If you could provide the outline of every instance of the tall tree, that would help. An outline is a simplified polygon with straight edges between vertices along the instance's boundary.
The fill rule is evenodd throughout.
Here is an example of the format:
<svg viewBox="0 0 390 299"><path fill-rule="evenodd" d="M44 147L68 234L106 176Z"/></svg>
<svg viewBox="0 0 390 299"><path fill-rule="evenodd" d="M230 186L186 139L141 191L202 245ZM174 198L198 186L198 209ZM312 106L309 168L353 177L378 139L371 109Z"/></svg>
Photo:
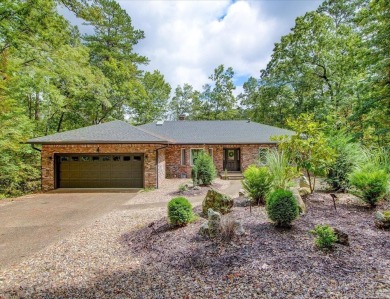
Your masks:
<svg viewBox="0 0 390 299"><path fill-rule="evenodd" d="M233 93L235 86L233 82L234 70L230 67L225 69L224 65L219 65L214 71L212 75L208 78L212 80L212 84L208 84L204 85L201 95L203 114L198 116L203 119L215 120L232 119L237 117L237 101Z"/></svg>
<svg viewBox="0 0 390 299"><path fill-rule="evenodd" d="M196 111L196 106L199 99L199 92L195 90L190 84L186 83L181 87L180 85L175 89L175 93L170 102L169 107L170 113L170 117L174 120L178 120L181 115L185 115L187 118L192 119L193 117L193 110Z"/></svg>
<svg viewBox="0 0 390 299"><path fill-rule="evenodd" d="M170 85L166 82L163 75L157 70L152 73L146 72L142 81L143 86L140 86L140 92L131 105L130 114L131 112L132 119L135 124L143 124L164 118L168 109L167 110L168 100L170 95L171 89Z"/></svg>

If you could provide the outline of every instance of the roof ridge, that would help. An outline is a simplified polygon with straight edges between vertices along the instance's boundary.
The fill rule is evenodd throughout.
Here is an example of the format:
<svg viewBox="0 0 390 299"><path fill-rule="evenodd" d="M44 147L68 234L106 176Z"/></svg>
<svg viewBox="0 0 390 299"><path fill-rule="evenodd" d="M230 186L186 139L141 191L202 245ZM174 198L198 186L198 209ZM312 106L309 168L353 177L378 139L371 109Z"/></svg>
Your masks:
<svg viewBox="0 0 390 299"><path fill-rule="evenodd" d="M173 143L177 142L176 141L176 140L168 138L167 136L160 135L153 132L151 132L146 129L142 128L139 126L132 126L135 128L139 130L152 136L160 139L164 141L169 141Z"/></svg>

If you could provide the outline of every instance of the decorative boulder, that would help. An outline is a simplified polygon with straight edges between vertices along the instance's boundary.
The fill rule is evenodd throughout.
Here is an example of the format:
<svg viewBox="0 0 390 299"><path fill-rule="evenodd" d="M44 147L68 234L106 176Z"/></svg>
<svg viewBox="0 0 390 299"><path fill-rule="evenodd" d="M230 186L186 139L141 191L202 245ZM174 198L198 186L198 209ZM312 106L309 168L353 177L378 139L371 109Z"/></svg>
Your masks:
<svg viewBox="0 0 390 299"><path fill-rule="evenodd" d="M207 215L208 214L208 210L211 209L218 212L222 214L226 214L230 212L233 206L234 202L232 198L217 191L213 189L210 189L207 194L202 204L202 210L203 214Z"/></svg>
<svg viewBox="0 0 390 299"><path fill-rule="evenodd" d="M300 196L305 196L311 194L311 192L310 188L304 187L300 187L298 191L299 191Z"/></svg>
<svg viewBox="0 0 390 299"><path fill-rule="evenodd" d="M220 213L215 211L210 208L209 210L208 208L208 230L209 236L213 238L214 237L218 236L221 230L221 215Z"/></svg>
<svg viewBox="0 0 390 299"><path fill-rule="evenodd" d="M299 206L300 214L302 215L306 214L307 210L306 211L306 206L297 188L291 188L291 192L292 192L297 201Z"/></svg>
<svg viewBox="0 0 390 299"><path fill-rule="evenodd" d="M239 197L244 197L245 195L245 190L244 189L240 189L239 192Z"/></svg>
<svg viewBox="0 0 390 299"><path fill-rule="evenodd" d="M199 230L199 235L204 236L209 236L209 229L208 222L204 222L206 223L203 223Z"/></svg>
<svg viewBox="0 0 390 299"><path fill-rule="evenodd" d="M377 211L375 215L375 224L377 228L384 229L390 229L390 211L382 211L384 212Z"/></svg>
<svg viewBox="0 0 390 299"><path fill-rule="evenodd" d="M305 176L301 176L299 182L299 187L302 188L309 188L310 190L310 185L306 177Z"/></svg>
<svg viewBox="0 0 390 299"><path fill-rule="evenodd" d="M245 231L243 227L241 222L237 220L235 221L234 222L234 234L238 236L244 235L245 233Z"/></svg>
<svg viewBox="0 0 390 299"><path fill-rule="evenodd" d="M334 232L337 238L337 239L336 243L347 246L349 246L349 239L348 234L336 228L334 228Z"/></svg>

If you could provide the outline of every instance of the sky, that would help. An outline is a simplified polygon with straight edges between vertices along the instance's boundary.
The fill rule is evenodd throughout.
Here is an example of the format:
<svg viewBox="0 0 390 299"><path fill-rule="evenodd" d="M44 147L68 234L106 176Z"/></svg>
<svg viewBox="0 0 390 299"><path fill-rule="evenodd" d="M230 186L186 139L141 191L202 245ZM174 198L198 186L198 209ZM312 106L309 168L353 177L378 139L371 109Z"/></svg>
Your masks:
<svg viewBox="0 0 390 299"><path fill-rule="evenodd" d="M271 56L275 43L280 41L281 36L287 34L294 25L295 18L303 15L309 11L314 10L321 4L322 0L250 0L246 1L210 0L117 0L121 7L126 10L132 19L133 26L144 31L145 39L141 40L134 48L135 52L148 57L150 61L149 65L142 68L148 71L159 70L174 90L178 84L190 83L196 90L201 90L203 85L211 82L208 78L219 64L223 64L227 67L232 67L235 73L234 80L237 87L235 94L239 94L242 90L242 84L251 76L259 78L261 69L265 68ZM74 23L79 23L68 13L64 14ZM80 28L82 32L87 29Z"/></svg>

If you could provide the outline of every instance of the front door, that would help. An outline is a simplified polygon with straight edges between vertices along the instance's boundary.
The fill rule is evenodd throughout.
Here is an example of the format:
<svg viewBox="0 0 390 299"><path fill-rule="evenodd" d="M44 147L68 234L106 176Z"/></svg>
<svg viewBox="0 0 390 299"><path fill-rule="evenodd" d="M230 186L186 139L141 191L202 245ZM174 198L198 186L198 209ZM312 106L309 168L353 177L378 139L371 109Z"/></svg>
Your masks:
<svg viewBox="0 0 390 299"><path fill-rule="evenodd" d="M240 149L224 149L224 154L223 169L229 171L240 171Z"/></svg>

